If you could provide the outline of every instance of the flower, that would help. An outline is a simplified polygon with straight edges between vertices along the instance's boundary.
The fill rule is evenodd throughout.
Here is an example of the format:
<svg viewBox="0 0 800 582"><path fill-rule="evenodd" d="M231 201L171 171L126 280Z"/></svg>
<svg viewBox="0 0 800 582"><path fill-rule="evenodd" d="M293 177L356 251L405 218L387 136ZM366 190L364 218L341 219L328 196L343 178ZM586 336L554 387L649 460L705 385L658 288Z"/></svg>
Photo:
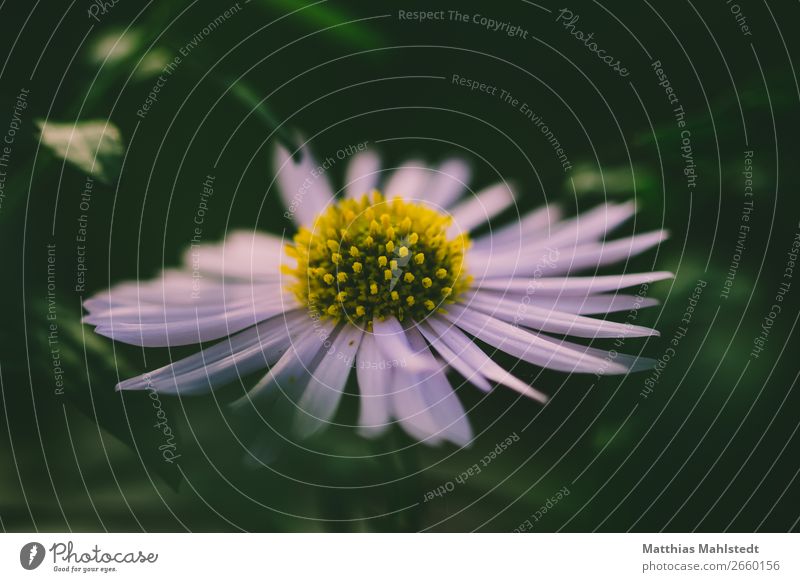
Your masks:
<svg viewBox="0 0 800 582"><path fill-rule="evenodd" d="M471 233L514 204L513 190L504 181L464 197L470 171L466 162L452 158L434 169L412 161L392 171L378 192L382 168L373 151L357 152L348 165L344 194L338 198L305 147L299 162L279 145L276 156L277 178L283 202L299 230L288 242L272 234L236 230L220 244L199 244L188 249L183 269L166 270L155 281L122 283L85 301L86 322L96 326L96 332L122 342L147 347L181 346L221 340L190 356L156 370L118 383L119 390L147 389L166 394L190 395L208 392L261 369L267 373L231 406L247 409L281 392L294 403L294 428L304 438L331 422L353 368L358 380L361 434L375 437L396 422L412 437L431 445L448 441L460 446L469 445L473 434L464 409L445 374L450 367L483 392L499 384L544 403L547 397L496 363L474 340L537 366L569 373L622 374L651 367L652 360L602 350L556 337L611 338L658 335L656 330L587 316L652 306L656 301L639 295L619 294L618 290L667 278L671 273L572 276L578 270L592 271L646 251L666 238L663 230L605 242L606 234L635 214L632 203L605 204L566 220L553 204L531 212L511 224L471 238Z"/></svg>

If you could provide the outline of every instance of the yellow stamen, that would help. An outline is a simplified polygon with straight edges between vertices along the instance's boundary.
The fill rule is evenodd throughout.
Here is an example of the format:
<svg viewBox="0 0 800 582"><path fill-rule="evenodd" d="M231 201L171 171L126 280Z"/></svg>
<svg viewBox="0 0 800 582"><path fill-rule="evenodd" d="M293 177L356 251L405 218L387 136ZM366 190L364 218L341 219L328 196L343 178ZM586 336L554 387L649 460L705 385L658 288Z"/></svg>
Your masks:
<svg viewBox="0 0 800 582"><path fill-rule="evenodd" d="M437 309L455 301L470 285L470 278L464 274L464 256L470 244L467 235L447 236L452 219L424 205L408 202L398 198L386 200L377 191L359 198L342 199L325 209L308 228L301 228L286 248L287 255L293 259L293 266L281 265L281 271L290 276L289 290L315 313L338 321L349 318L368 329L372 321L392 316L402 319L422 320Z"/></svg>

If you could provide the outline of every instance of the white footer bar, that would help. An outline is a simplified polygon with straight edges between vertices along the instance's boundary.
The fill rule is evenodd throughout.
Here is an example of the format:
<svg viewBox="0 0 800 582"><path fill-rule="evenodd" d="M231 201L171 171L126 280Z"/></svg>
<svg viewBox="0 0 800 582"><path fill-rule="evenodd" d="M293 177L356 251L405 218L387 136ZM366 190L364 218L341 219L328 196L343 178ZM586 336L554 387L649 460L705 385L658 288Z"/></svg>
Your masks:
<svg viewBox="0 0 800 582"><path fill-rule="evenodd" d="M624 581L633 580L752 580L767 581L800 580L800 537L794 534L362 534L27 534L0 534L0 580L165 580L171 577L199 576L200 581L228 577L221 582L248 579L255 575L264 580L397 581L452 580L490 582L494 580L580 579Z"/></svg>

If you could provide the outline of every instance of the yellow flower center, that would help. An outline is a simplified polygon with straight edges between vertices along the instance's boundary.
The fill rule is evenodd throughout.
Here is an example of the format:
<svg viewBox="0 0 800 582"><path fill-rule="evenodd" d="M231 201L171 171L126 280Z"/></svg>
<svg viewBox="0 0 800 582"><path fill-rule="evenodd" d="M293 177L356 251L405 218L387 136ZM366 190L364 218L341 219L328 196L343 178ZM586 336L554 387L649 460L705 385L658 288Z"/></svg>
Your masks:
<svg viewBox="0 0 800 582"><path fill-rule="evenodd" d="M452 219L428 207L395 198L387 201L377 190L370 195L337 201L317 218L312 230L301 228L286 249L287 254L298 262L296 267L283 266L284 273L294 276L289 288L315 317L339 319L344 317L357 324L369 326L374 318L381 320L392 315L401 320L408 317L418 321L456 299L469 286L471 279L463 270L464 254L470 243L467 233L448 238L447 231Z"/></svg>

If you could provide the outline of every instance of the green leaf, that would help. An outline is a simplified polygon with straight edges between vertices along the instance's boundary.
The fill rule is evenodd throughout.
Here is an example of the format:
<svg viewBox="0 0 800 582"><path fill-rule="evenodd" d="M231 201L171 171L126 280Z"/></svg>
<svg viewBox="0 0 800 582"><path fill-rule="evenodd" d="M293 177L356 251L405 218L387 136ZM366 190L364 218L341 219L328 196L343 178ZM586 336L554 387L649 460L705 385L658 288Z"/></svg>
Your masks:
<svg viewBox="0 0 800 582"><path fill-rule="evenodd" d="M281 11L294 12L292 17L300 19L307 29L315 31L325 29L338 40L348 45L365 48L373 48L381 46L381 38L368 23L360 22L353 22L359 18L327 3L318 3L309 6L304 0L264 0L261 5Z"/></svg>
<svg viewBox="0 0 800 582"><path fill-rule="evenodd" d="M290 151L296 151L300 146L295 137L287 130L285 125L280 124L278 118L263 101L262 97L247 83L241 79L236 81L224 75L220 80L220 85L226 89L242 106L251 111L271 130L275 132L275 136L280 143Z"/></svg>
<svg viewBox="0 0 800 582"><path fill-rule="evenodd" d="M93 120L73 123L46 122L38 119L36 123L40 131L42 141L56 156L69 162L79 169L106 184L113 184L119 176L124 148L120 130L108 120Z"/></svg>
<svg viewBox="0 0 800 582"><path fill-rule="evenodd" d="M113 389L118 377L124 378L134 375L134 371L120 351L114 352L111 341L96 335L92 329L81 323L77 313L60 301L54 313L58 313L57 326L57 344L48 344L49 321L43 319L30 329L32 338L37 340L35 355L43 362L51 357L53 348L58 348L59 361L65 380L62 396L75 408L85 415L101 429L131 448L149 472L157 473L172 489L177 489L181 476L175 464L167 461L162 453L165 438L163 431L154 427L158 420L153 399L145 392L121 393ZM178 419L177 411L169 400L165 398L158 401L159 408L163 408L171 427L176 427ZM37 386L45 386L53 382L49 362L35 370ZM46 312L47 306L37 302L38 313Z"/></svg>

